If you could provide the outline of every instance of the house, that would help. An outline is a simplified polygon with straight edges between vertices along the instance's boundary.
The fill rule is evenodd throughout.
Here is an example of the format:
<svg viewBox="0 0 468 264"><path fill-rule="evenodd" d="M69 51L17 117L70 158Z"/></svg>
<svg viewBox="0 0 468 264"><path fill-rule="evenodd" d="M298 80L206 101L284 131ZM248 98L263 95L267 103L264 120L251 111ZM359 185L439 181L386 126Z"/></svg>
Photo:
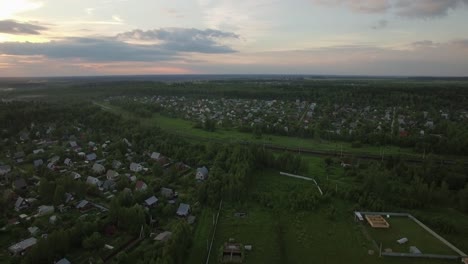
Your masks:
<svg viewBox="0 0 468 264"><path fill-rule="evenodd" d="M119 175L119 173L113 170L108 170L106 174L106 178L110 180L113 179L117 178Z"/></svg>
<svg viewBox="0 0 468 264"><path fill-rule="evenodd" d="M13 188L16 190L23 190L27 188L27 184L23 177L17 177L13 183Z"/></svg>
<svg viewBox="0 0 468 264"><path fill-rule="evenodd" d="M150 159L157 160L161 157L161 154L157 152L153 152L150 157L152 158Z"/></svg>
<svg viewBox="0 0 468 264"><path fill-rule="evenodd" d="M32 237L13 245L8 248L9 252L14 255L17 255L21 254L37 243L37 239Z"/></svg>
<svg viewBox="0 0 468 264"><path fill-rule="evenodd" d="M70 147L74 149L79 148L79 147L76 141L70 141L69 143Z"/></svg>
<svg viewBox="0 0 468 264"><path fill-rule="evenodd" d="M37 159L39 160L34 160L33 163L35 167L38 167L43 165L44 163L42 159Z"/></svg>
<svg viewBox="0 0 468 264"><path fill-rule="evenodd" d="M70 172L70 177L71 175L72 179L77 180L81 178L81 175L79 173L75 172Z"/></svg>
<svg viewBox="0 0 468 264"><path fill-rule="evenodd" d="M0 166L0 176L3 176L7 174L11 171L11 166L7 165L4 165Z"/></svg>
<svg viewBox="0 0 468 264"><path fill-rule="evenodd" d="M54 213L54 206L53 206L42 205L38 207L38 215L41 216L42 216Z"/></svg>
<svg viewBox="0 0 468 264"><path fill-rule="evenodd" d="M89 210L92 206L93 205L86 200L83 200L81 201L76 205L76 209L80 210L82 212Z"/></svg>
<svg viewBox="0 0 468 264"><path fill-rule="evenodd" d="M68 259L64 258L61 259L54 264L71 264L71 263Z"/></svg>
<svg viewBox="0 0 468 264"><path fill-rule="evenodd" d="M51 224L55 224L57 220L57 216L55 215L53 215L49 217L49 223Z"/></svg>
<svg viewBox="0 0 468 264"><path fill-rule="evenodd" d="M112 163L112 168L115 169L119 169L121 167L122 163L120 161L114 160Z"/></svg>
<svg viewBox="0 0 468 264"><path fill-rule="evenodd" d="M138 191L145 191L147 188L147 184L140 180L141 181L137 181L135 186L135 190Z"/></svg>
<svg viewBox="0 0 468 264"><path fill-rule="evenodd" d="M105 167L103 165L96 163L95 163L92 168L93 173L97 174L101 174L105 172Z"/></svg>
<svg viewBox="0 0 468 264"><path fill-rule="evenodd" d="M42 149L39 149L33 150L33 154L35 154L44 153L44 149L40 148Z"/></svg>
<svg viewBox="0 0 468 264"><path fill-rule="evenodd" d="M68 193L65 193L65 203L69 204L68 203L74 200L74 196L70 193L66 192Z"/></svg>
<svg viewBox="0 0 468 264"><path fill-rule="evenodd" d="M144 203L145 203L145 206L150 207L152 207L156 205L158 201L158 200L159 199L154 196L149 197L151 198L146 199Z"/></svg>
<svg viewBox="0 0 468 264"><path fill-rule="evenodd" d="M100 183L99 179L96 178L91 176L88 176L86 182L88 184L98 186L100 185Z"/></svg>
<svg viewBox="0 0 468 264"><path fill-rule="evenodd" d="M70 158L66 158L64 161L64 164L68 166L73 166L73 163L71 159Z"/></svg>
<svg viewBox="0 0 468 264"><path fill-rule="evenodd" d="M434 122L432 121L428 121L425 123L425 127L430 128L428 129L432 129L434 126Z"/></svg>
<svg viewBox="0 0 468 264"><path fill-rule="evenodd" d="M50 158L49 162L51 163L55 163L53 164L57 163L60 159L60 157L56 155L54 156L51 158Z"/></svg>
<svg viewBox="0 0 468 264"><path fill-rule="evenodd" d="M47 168L51 170L55 170L56 168L55 164L53 162L49 162L47 165Z"/></svg>
<svg viewBox="0 0 468 264"><path fill-rule="evenodd" d="M177 210L176 214L181 217L185 217L189 215L190 211L190 205L182 203L179 206L178 210Z"/></svg>
<svg viewBox="0 0 468 264"><path fill-rule="evenodd" d="M33 227L29 227L28 230L31 235L34 236L39 232L39 228L35 226Z"/></svg>
<svg viewBox="0 0 468 264"><path fill-rule="evenodd" d="M21 141L25 141L29 139L29 132L21 132L20 135L20 139Z"/></svg>
<svg viewBox="0 0 468 264"><path fill-rule="evenodd" d="M172 189L168 188L162 187L160 191L162 196L168 199L172 199L174 196L174 191Z"/></svg>
<svg viewBox="0 0 468 264"><path fill-rule="evenodd" d="M205 180L208 176L208 169L204 166L205 167L198 168L196 172L196 179L200 181L201 181Z"/></svg>
<svg viewBox="0 0 468 264"><path fill-rule="evenodd" d="M143 170L143 166L140 164L132 162L130 165L130 170L134 172L139 172Z"/></svg>
<svg viewBox="0 0 468 264"><path fill-rule="evenodd" d="M107 181L106 179L102 185L102 189L107 191L111 190L114 190L116 185L115 181L111 179L108 179Z"/></svg>
<svg viewBox="0 0 468 264"><path fill-rule="evenodd" d="M91 154L86 155L86 160L89 161L93 161L97 159L97 155L95 153L91 153Z"/></svg>
<svg viewBox="0 0 468 264"><path fill-rule="evenodd" d="M15 211L17 211L17 212L21 210L29 207L29 202L25 199L21 197L18 197L15 203Z"/></svg>
<svg viewBox="0 0 468 264"><path fill-rule="evenodd" d="M168 231L165 231L157 235L154 239L154 240L164 242L168 240L172 235L172 232Z"/></svg>

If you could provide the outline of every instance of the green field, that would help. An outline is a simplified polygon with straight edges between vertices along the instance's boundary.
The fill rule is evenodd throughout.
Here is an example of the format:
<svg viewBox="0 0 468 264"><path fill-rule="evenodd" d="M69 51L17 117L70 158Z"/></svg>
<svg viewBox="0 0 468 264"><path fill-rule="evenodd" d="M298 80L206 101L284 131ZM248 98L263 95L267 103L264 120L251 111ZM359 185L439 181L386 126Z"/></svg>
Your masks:
<svg viewBox="0 0 468 264"><path fill-rule="evenodd" d="M366 230L370 235L378 244L382 243L382 249L392 249L393 252L404 253L409 253L409 246L416 246L423 254L457 255L456 253L430 234L411 219L406 217L392 217L386 219L390 225L390 229L379 229L373 228L366 224L365 225ZM408 238L408 242L402 245L399 244L395 241L404 237Z"/></svg>
<svg viewBox="0 0 468 264"><path fill-rule="evenodd" d="M163 129L189 138L201 140L217 140L225 142L249 142L257 144L269 144L282 147L301 148L322 151L327 151L338 154L342 151L344 152L360 154L370 154L379 155L383 151L385 155L400 155L406 157L420 158L422 154L415 153L412 149L408 149L391 146L380 147L376 146L365 145L359 148L352 148L350 142L335 142L323 140L271 135L265 135L261 138L256 138L250 133L239 132L235 130L221 129L211 132L195 128L192 122L177 118L166 117L158 113L154 114L152 118L143 118L137 117L131 113L110 104L109 103L95 103L100 106L105 110L110 111L128 118L137 119L144 125L157 126Z"/></svg>
<svg viewBox="0 0 468 264"><path fill-rule="evenodd" d="M296 212L286 209L269 209L252 200L243 204L231 203L224 203L220 216L210 259L210 263L216 263L220 247L231 238L245 245L253 245L253 250L246 253L245 263L340 263L344 261L348 263L438 263L455 263L451 261L400 258L378 257L378 251L362 230L362 225L357 224L353 219L353 213L348 210L349 206L346 202L338 200L332 201L338 213L333 221L327 217L327 208L320 208L315 211L301 212ZM292 189L309 188L309 182L280 175L275 171L256 172L255 182L252 186L252 192L262 192L269 191L277 193L282 193ZM189 254L188 263L204 263L207 255L206 246L206 240L211 241L213 214L216 212L206 209L199 219L195 233L194 244ZM235 212L246 212L246 217L236 217ZM446 250L439 244L435 243L437 249ZM427 236L422 232L421 239L426 240ZM373 255L368 255L368 250L375 250ZM432 241L426 249L432 248ZM394 238L389 238L392 242ZM413 234L409 232L405 234Z"/></svg>

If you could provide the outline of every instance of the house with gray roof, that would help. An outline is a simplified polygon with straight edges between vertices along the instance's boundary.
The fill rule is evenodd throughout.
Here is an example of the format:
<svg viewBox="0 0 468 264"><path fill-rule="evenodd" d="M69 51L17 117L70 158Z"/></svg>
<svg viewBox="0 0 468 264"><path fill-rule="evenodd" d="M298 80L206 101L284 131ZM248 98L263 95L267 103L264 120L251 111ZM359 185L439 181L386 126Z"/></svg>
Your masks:
<svg viewBox="0 0 468 264"><path fill-rule="evenodd" d="M86 182L88 184L98 186L100 185L100 180L94 177L90 176L88 176Z"/></svg>
<svg viewBox="0 0 468 264"><path fill-rule="evenodd" d="M14 255L18 255L25 251L36 244L37 243L37 239L33 237L26 239L13 245L8 248L9 252Z"/></svg>
<svg viewBox="0 0 468 264"><path fill-rule="evenodd" d="M143 166L140 164L132 162L130 165L129 169L134 172L139 172L143 170Z"/></svg>
<svg viewBox="0 0 468 264"><path fill-rule="evenodd" d="M3 176L7 174L11 171L11 166L7 165L4 165L0 166L0 176Z"/></svg>
<svg viewBox="0 0 468 264"><path fill-rule="evenodd" d="M101 174L105 172L105 167L103 165L96 163L95 163L92 168L93 173L97 174Z"/></svg>
<svg viewBox="0 0 468 264"><path fill-rule="evenodd" d="M183 203L182 202L179 206L178 210L177 210L176 214L181 217L185 217L189 215L190 213L190 205Z"/></svg>
<svg viewBox="0 0 468 264"><path fill-rule="evenodd" d="M21 197L18 197L15 203L15 211L19 211L21 210L29 207L29 204L26 199L25 199L20 196Z"/></svg>
<svg viewBox="0 0 468 264"><path fill-rule="evenodd" d="M162 187L160 191L162 196L166 198L171 199L174 197L174 191L172 189L168 188Z"/></svg>
<svg viewBox="0 0 468 264"><path fill-rule="evenodd" d="M110 180L113 179L117 178L119 175L119 173L113 170L108 170L106 174L106 178Z"/></svg>
<svg viewBox="0 0 468 264"><path fill-rule="evenodd" d="M61 259L54 264L71 264L71 263L68 259L64 258Z"/></svg>
<svg viewBox="0 0 468 264"><path fill-rule="evenodd" d="M200 181L201 181L205 180L208 176L208 169L204 166L202 167L197 169L196 174L196 179Z"/></svg>
<svg viewBox="0 0 468 264"><path fill-rule="evenodd" d="M97 159L97 155L94 153L90 153L92 154L87 154L86 156L86 160L89 161L93 161Z"/></svg>
<svg viewBox="0 0 468 264"><path fill-rule="evenodd" d="M144 203L145 203L145 206L150 207L152 207L156 205L158 201L158 198L154 196L149 197L151 198L146 199Z"/></svg>
<svg viewBox="0 0 468 264"><path fill-rule="evenodd" d="M43 165L44 163L42 159L36 159L38 160L34 160L33 163L35 167L38 167Z"/></svg>

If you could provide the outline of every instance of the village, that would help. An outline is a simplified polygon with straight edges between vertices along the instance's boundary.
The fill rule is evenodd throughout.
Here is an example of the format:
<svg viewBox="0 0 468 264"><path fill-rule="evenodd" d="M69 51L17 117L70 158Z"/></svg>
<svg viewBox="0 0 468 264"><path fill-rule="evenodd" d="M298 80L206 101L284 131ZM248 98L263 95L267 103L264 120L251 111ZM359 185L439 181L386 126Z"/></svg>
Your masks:
<svg viewBox="0 0 468 264"><path fill-rule="evenodd" d="M250 132L259 128L263 133L298 136L313 136L315 131L319 130L322 137L349 140L355 140L362 138L362 134L396 135L402 138L412 136L418 138L426 136L445 137L437 128L446 120L462 121L468 119L468 111L464 109L455 110L445 109L428 109L418 110L400 106L388 107L364 105L357 105L353 103L342 104L318 101L290 100L233 99L223 98L195 98L180 96L127 97L123 96L106 98L106 102L117 103L127 100L144 104L151 104L157 106L162 114L172 117L182 118L202 125L209 121L213 121L218 128L236 128L241 131Z"/></svg>
<svg viewBox="0 0 468 264"><path fill-rule="evenodd" d="M0 249L14 257L22 256L41 239L47 238L49 234L65 226L73 226L75 221L89 221L105 217L113 211L111 201L120 195L130 195L135 202L151 216L151 227L138 229L138 236L132 235L114 225L104 226L104 231L93 234L101 243L93 243L102 259L109 260L121 251L129 249L133 242L148 238L162 244L172 236L171 229L165 229L173 222L185 221L189 224L194 224L199 206L194 195L198 183L203 181L208 177L209 171L206 167L193 168L181 161L174 160L153 149L138 153L134 150L132 143L125 138L109 139L98 142L85 140L85 127L74 127L76 134L67 134L55 133L62 128L57 124L33 124L29 128L10 138L4 138L3 144L15 147L16 152L7 151L2 153L0 161L1 188L5 204L1 207L8 219L2 219L2 232L13 233L5 243L8 247ZM71 263L73 260L64 259L55 259L56 263ZM119 150L121 159L115 159L111 152ZM53 183L46 179L54 179Z"/></svg>

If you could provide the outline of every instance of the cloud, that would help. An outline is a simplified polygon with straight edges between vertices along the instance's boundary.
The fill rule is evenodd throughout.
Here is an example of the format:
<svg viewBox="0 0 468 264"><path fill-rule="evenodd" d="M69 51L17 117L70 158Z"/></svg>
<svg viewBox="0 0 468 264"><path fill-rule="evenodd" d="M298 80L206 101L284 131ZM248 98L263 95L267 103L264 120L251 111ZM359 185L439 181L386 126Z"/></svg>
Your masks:
<svg viewBox="0 0 468 264"><path fill-rule="evenodd" d="M430 18L447 16L450 10L454 10L458 8L464 8L468 7L468 0L364 0L360 1L354 0L311 0L316 4L330 6L343 6L354 12L363 13L383 13L390 12L402 17L413 18Z"/></svg>
<svg viewBox="0 0 468 264"><path fill-rule="evenodd" d="M43 6L42 2L33 1L29 0L13 0L9 1L7 0L4 0L0 1L0 19L2 19L11 18L20 13L37 9Z"/></svg>
<svg viewBox="0 0 468 264"><path fill-rule="evenodd" d="M350 0L312 0L317 4L331 6L341 5L346 7L350 9L355 12L366 13L370 13L383 12L387 10L390 6L388 5L390 4L388 0L364 0L360 1Z"/></svg>
<svg viewBox="0 0 468 264"><path fill-rule="evenodd" d="M139 41L152 41L160 43L161 47L167 50L171 50L183 52L217 53L226 53L235 52L231 47L221 44L219 41L233 39L239 39L239 35L234 33L211 29L201 30L193 28L165 28L145 31L139 29L122 33L117 35L117 39L128 41L136 40Z"/></svg>
<svg viewBox="0 0 468 264"><path fill-rule="evenodd" d="M376 22L371 28L376 30L386 28L388 25L388 21L386 20L380 20Z"/></svg>
<svg viewBox="0 0 468 264"><path fill-rule="evenodd" d="M113 14L112 19L118 22L123 22L123 20L120 16L116 15L114 15Z"/></svg>
<svg viewBox="0 0 468 264"><path fill-rule="evenodd" d="M19 35L39 35L40 31L48 29L46 27L25 22L20 22L13 20L3 20L1 21L0 22L0 33L12 34Z"/></svg>
<svg viewBox="0 0 468 264"><path fill-rule="evenodd" d="M434 41L427 40L423 40L421 41L417 41L412 43L411 46L414 48L433 48L438 46L439 44L432 42Z"/></svg>
<svg viewBox="0 0 468 264"><path fill-rule="evenodd" d="M129 32L122 33L115 37L72 37L61 40L42 43L16 42L10 42L0 43L0 55L33 56L42 56L55 59L77 59L85 61L99 62L122 61L165 61L177 59L181 57L181 53L187 52L198 53L232 53L236 51L225 45L220 45L217 40L227 38L236 38L237 34L213 30L184 29L180 28L172 29L161 29L148 31L136 30ZM141 44L129 43L123 40L132 40L130 39L157 40L161 42L154 44Z"/></svg>
<svg viewBox="0 0 468 264"><path fill-rule="evenodd" d="M400 0L395 3L396 13L400 16L412 18L422 18L439 17L446 16L450 10L456 9L460 7L464 7L468 4L468 0Z"/></svg>

